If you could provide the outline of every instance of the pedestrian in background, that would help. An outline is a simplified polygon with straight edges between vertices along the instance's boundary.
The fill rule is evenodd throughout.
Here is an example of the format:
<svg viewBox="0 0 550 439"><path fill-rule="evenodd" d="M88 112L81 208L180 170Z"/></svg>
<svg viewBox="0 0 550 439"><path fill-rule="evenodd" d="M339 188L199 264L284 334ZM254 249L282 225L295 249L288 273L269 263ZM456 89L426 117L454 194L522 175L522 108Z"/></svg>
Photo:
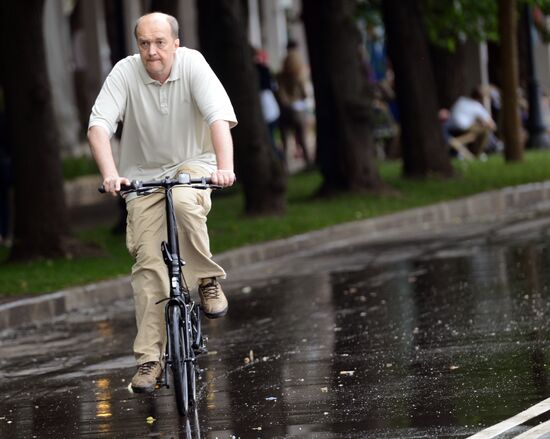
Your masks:
<svg viewBox="0 0 550 439"><path fill-rule="evenodd" d="M288 51L283 63L281 72L277 76L277 96L281 112L280 121L279 123L280 127L283 145L283 150L286 158L288 151L289 137L293 134L297 150L297 154L301 154L308 168L313 164L308 152L306 140L307 116L308 105L307 100L307 68L294 42L290 42L288 46Z"/></svg>
<svg viewBox="0 0 550 439"><path fill-rule="evenodd" d="M260 91L260 99L263 116L268 130L270 143L274 152L279 159L284 160L284 156L282 151L277 145L275 137L275 133L279 126L280 109L275 96L277 88L276 82L268 65L267 54L263 49L255 49L255 64L258 75Z"/></svg>
<svg viewBox="0 0 550 439"><path fill-rule="evenodd" d="M491 134L496 130L496 125L491 115L483 104L484 97L480 87L475 87L471 92L469 96L460 96L450 109L449 117L446 124L446 127L451 138L467 147L474 156L478 157L485 152L489 143Z"/></svg>

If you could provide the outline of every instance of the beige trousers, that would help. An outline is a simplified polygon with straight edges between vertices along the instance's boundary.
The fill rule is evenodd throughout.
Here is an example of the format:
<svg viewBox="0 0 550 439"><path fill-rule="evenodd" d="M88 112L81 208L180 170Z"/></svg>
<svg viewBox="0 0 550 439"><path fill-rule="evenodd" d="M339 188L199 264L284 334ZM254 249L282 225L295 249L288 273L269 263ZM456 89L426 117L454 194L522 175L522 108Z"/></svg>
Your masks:
<svg viewBox="0 0 550 439"><path fill-rule="evenodd" d="M492 131L477 121L471 128L459 135L453 137L453 141L466 146L473 156L478 157L484 152L488 145Z"/></svg>
<svg viewBox="0 0 550 439"><path fill-rule="evenodd" d="M126 241L129 252L136 259L132 269L131 282L134 294L137 334L134 343L134 354L138 364L162 360L166 341L164 309L165 303L156 303L169 296L169 286L168 271L161 252L161 242L167 240L164 194L160 192L134 198L128 202L127 232ZM186 263L182 271L190 289L195 287L201 278L214 277L225 277L225 271L211 259L209 240L206 222L211 206L210 191L183 187L177 187L172 190L179 237L180 254ZM193 177L203 176L206 171L196 166L186 166L178 171L189 173Z"/></svg>

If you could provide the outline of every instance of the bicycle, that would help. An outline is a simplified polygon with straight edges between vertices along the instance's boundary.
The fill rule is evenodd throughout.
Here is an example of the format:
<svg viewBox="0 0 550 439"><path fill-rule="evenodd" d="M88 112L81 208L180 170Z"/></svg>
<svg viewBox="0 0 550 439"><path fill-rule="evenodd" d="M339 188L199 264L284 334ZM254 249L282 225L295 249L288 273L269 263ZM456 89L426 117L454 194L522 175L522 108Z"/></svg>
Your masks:
<svg viewBox="0 0 550 439"><path fill-rule="evenodd" d="M166 302L165 314L167 341L164 357L165 365L159 387L170 387L168 379L168 368L172 370L173 383L178 411L181 416L188 416L190 406L194 406L196 402L197 355L206 353L206 337L202 335L201 316L201 306L193 301L181 269L186 264L179 253L178 234L172 195L173 187L189 187L197 189L217 189L221 187L211 184L209 177L190 178L189 174L182 173L175 178L167 177L161 180L145 181L133 180L130 186L122 186L121 192L126 193L135 192L138 196L147 195L160 189L165 191L165 197L167 228L167 241L161 242L161 249L164 260L168 268L170 291L169 297L161 300L156 304ZM105 192L101 186L99 192Z"/></svg>

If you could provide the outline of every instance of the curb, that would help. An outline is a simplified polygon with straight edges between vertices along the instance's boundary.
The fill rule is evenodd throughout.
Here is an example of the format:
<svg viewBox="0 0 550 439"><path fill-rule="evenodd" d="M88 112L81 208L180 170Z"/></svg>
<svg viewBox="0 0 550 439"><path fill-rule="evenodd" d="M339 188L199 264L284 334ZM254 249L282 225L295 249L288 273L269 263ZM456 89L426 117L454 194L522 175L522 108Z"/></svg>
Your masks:
<svg viewBox="0 0 550 439"><path fill-rule="evenodd" d="M545 211L550 209L550 181L530 184L481 193L470 197L444 202L369 219L345 223L279 240L247 246L218 255L215 260L227 269L285 256L289 253L311 249L329 241L333 242L353 238L359 241L372 240L383 237L387 238L405 231L434 229L446 225L457 225L472 222L489 222L512 213L521 213L537 211Z"/></svg>
<svg viewBox="0 0 550 439"><path fill-rule="evenodd" d="M84 308L107 304L116 301L130 298L133 294L130 283L130 276L62 290L40 296L8 302L0 305L0 331L25 325L42 323L64 314Z"/></svg>
<svg viewBox="0 0 550 439"><path fill-rule="evenodd" d="M351 238L364 241L393 236L403 231L436 229L445 225L456 225L474 222L490 222L512 213L541 212L550 210L550 181L545 181L481 193L470 197L449 201L374 218L345 223L279 240L242 247L219 254L214 259L228 271L238 267L266 261L284 256L290 253L312 249L328 241L335 242ZM130 276L123 277L88 285L63 290L41 296L8 302L0 305L0 331L19 326L44 322L78 309L108 304L118 300L129 299L133 294L130 283Z"/></svg>

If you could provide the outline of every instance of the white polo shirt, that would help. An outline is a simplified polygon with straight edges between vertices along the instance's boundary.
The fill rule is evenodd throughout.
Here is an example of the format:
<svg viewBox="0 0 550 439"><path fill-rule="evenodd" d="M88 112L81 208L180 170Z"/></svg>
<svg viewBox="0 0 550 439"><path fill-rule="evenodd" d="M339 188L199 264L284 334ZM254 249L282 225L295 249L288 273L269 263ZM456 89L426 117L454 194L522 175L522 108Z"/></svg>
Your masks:
<svg viewBox="0 0 550 439"><path fill-rule="evenodd" d="M465 131L469 130L475 123L479 119L486 122L490 122L492 118L490 114L487 110L481 103L474 99L469 97L460 97L451 108L450 112L449 127L453 129Z"/></svg>
<svg viewBox="0 0 550 439"><path fill-rule="evenodd" d="M183 47L177 49L170 75L166 82L162 85L148 75L138 54L127 57L116 64L106 79L92 109L89 126L102 126L112 137L120 121L124 123L120 147L119 174L125 178L144 180L163 178L168 175L173 176L177 169L184 164L196 164L205 168L205 176L216 170L216 160L208 126L216 120L227 120L232 128L237 122L233 107L223 86L202 55L198 51Z"/></svg>

